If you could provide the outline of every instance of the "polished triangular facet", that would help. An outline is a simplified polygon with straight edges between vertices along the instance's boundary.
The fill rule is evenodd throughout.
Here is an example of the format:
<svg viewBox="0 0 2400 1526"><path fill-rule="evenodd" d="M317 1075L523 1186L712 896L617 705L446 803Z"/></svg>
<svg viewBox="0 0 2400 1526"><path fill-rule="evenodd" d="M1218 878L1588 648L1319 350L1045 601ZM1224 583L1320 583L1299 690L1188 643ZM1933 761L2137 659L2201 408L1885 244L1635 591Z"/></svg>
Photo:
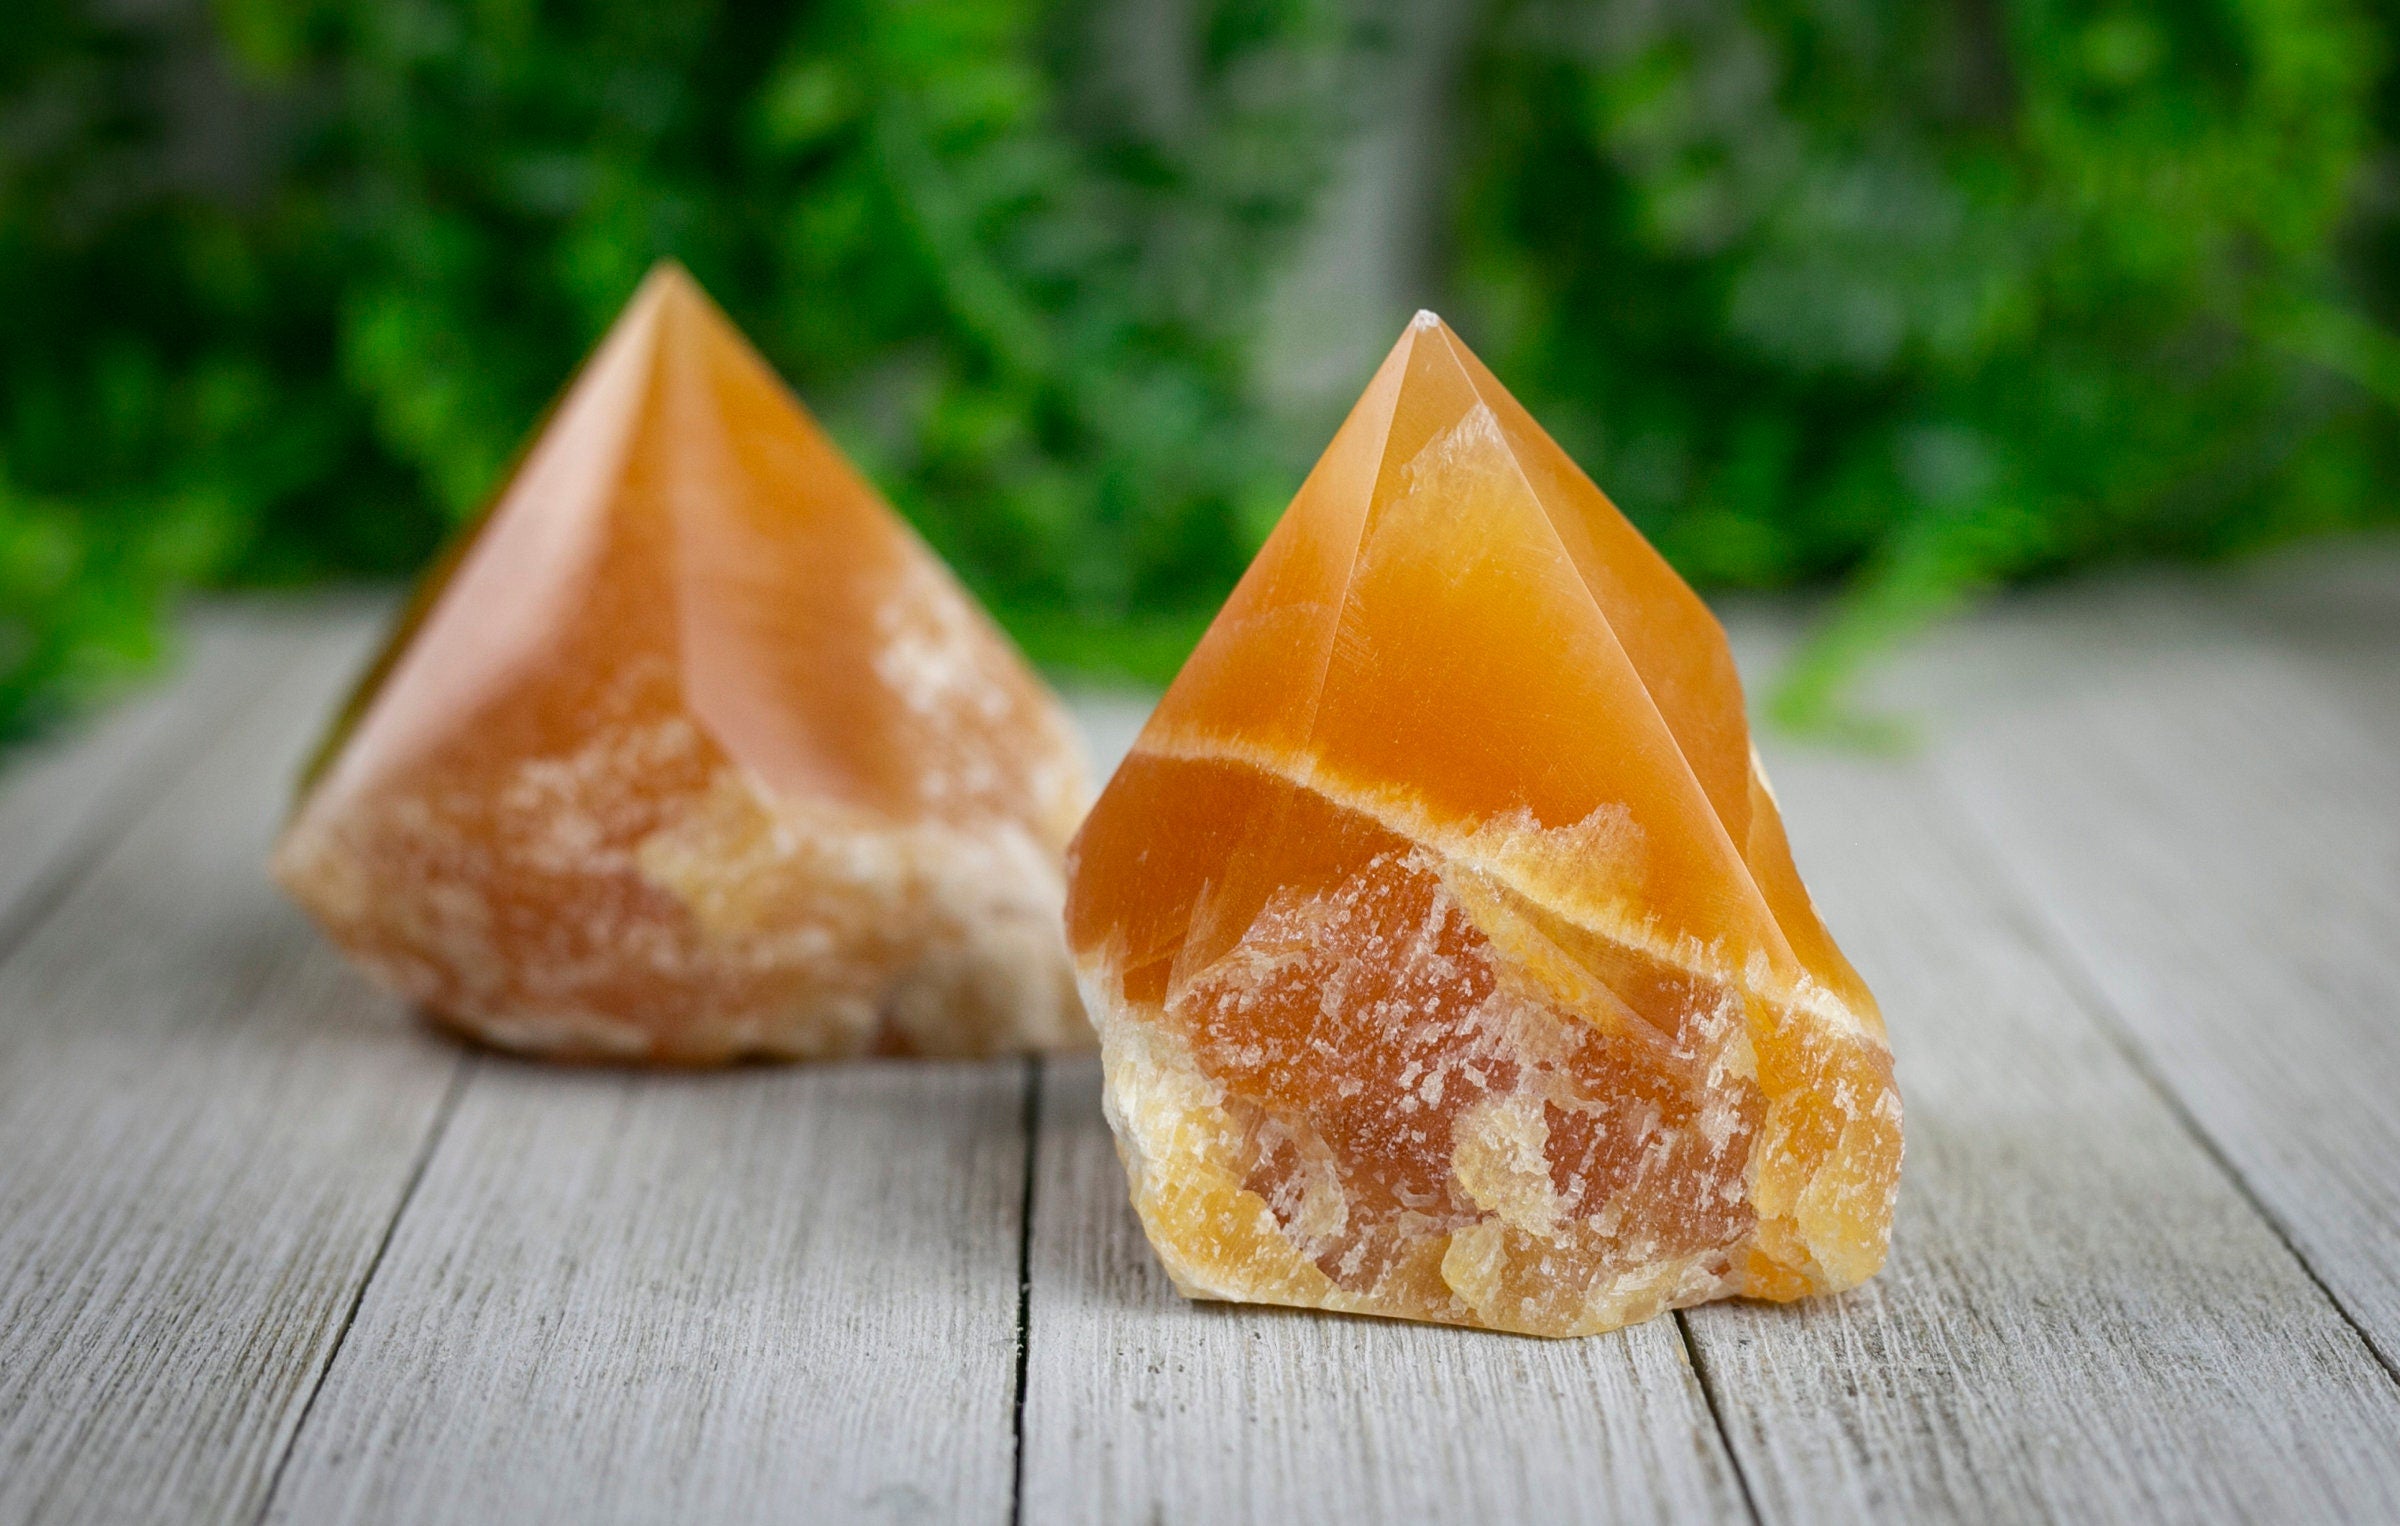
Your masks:
<svg viewBox="0 0 2400 1526"><path fill-rule="evenodd" d="M812 1057L862 1052L979 1053L1076 1042L1084 1033L1057 930L1061 849L1088 795L1078 744L1058 704L937 559L885 506L688 276L664 266L648 280L549 420L482 524L429 580L323 751L274 859L277 876L347 951L445 1022L506 1048L577 1057L703 1063L755 1054Z"/></svg>
<svg viewBox="0 0 2400 1526"><path fill-rule="evenodd" d="M1717 1296L1785 1298L1858 1283L1884 1258L1900 1154L1899 1106L1879 1013L1802 889L1750 740L1729 647L1709 611L1444 324L1421 314L1395 347L1097 803L1069 854L1068 933L1106 1058L1108 1107L1142 1222L1176 1283L1190 1296L1301 1305L1555 1335L1599 1331Z"/></svg>

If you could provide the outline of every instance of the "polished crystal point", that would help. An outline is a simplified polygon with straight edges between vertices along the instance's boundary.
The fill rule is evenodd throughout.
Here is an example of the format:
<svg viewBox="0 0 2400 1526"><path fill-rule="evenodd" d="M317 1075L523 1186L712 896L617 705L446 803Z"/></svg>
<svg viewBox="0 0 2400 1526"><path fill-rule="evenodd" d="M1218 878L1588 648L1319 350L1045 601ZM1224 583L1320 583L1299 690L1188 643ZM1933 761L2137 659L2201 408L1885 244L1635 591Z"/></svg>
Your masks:
<svg viewBox="0 0 2400 1526"><path fill-rule="evenodd" d="M1859 1283L1884 1259L1901 1151L1900 1110L1879 1011L1811 907L1751 743L1728 644L1706 608L1446 326L1425 313L1399 341L1096 804L1069 855L1068 936L1104 1050L1107 1106L1142 1224L1178 1287L1193 1297L1289 1304L1554 1335L1596 1332L1719 1296L1793 1297Z"/></svg>
<svg viewBox="0 0 2400 1526"><path fill-rule="evenodd" d="M569 1057L705 1064L749 1055L972 1054L1072 1043L1086 1035L1059 934L1060 852L1088 796L1078 741L1057 702L935 557L891 512L688 276L667 265L652 274L542 430L485 520L426 585L326 744L274 856L274 873L341 946L392 987L467 1034L512 1049Z"/></svg>

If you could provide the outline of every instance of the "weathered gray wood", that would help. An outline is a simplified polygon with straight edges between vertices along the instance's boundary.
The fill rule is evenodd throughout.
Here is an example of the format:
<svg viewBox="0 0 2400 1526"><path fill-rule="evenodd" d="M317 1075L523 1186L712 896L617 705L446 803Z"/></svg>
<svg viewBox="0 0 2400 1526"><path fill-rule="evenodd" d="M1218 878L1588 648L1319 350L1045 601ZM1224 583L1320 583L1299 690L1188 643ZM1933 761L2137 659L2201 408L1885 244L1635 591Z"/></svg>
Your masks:
<svg viewBox="0 0 2400 1526"><path fill-rule="evenodd" d="M2400 533L2300 547L2202 581L2196 596L2225 611L2249 633L2306 664L2322 676L2364 724L2374 727L2387 744L2400 739Z"/></svg>
<svg viewBox="0 0 2400 1526"><path fill-rule="evenodd" d="M1726 1521L1745 1517L1737 1484L1671 1319L1605 1337L1562 1342L1282 1310L1188 1304L1172 1291L1134 1220L1100 1106L1096 1061L1049 1061L1036 1160L1022 1491L1026 1522Z"/></svg>
<svg viewBox="0 0 2400 1526"><path fill-rule="evenodd" d="M2027 605L1925 652L1898 698L1932 705L1921 763L1782 755L1775 770L1813 888L1890 1008L1910 1110L1910 1156L1893 1265L1859 1294L1785 1309L1718 1305L1687 1319L1734 1450L1725 1451L1673 1320L1593 1341L1553 1343L1177 1300L1132 1221L1087 1062L1050 1066L1026 1234L1022 1068L876 1066L658 1077L465 1061L356 982L264 885L257 868L295 755L362 640L354 617L239 614L204 638L189 677L57 755L0 777L0 905L41 908L0 968L0 1520L255 1519L281 1459L276 1520L995 1518L1010 1511L1019 1255L1031 1269L1021 1462L1023 1519L1741 1519L1744 1480L1766 1520L2400 1517L2400 1389L2298 1263L2277 1228L2389 1354L2400 1292L2400 784L2373 640L2388 606L2365 594L2284 644L2275 601L2115 590ZM1138 697L1077 696L1102 777L1140 720Z"/></svg>
<svg viewBox="0 0 2400 1526"><path fill-rule="evenodd" d="M2120 586L2071 599L2030 602L1972 629L1919 665L1946 714L1931 761L2047 935L2064 949L2151 1069L2218 1148L2392 1369L2400 1364L2400 920L2400 764L2314 675L2175 591Z"/></svg>
<svg viewBox="0 0 2400 1526"><path fill-rule="evenodd" d="M362 652L363 629L353 620L250 616L285 657L260 660L250 702L229 708L224 728L0 967L0 1521L247 1521L252 1515L391 1220L458 1062L454 1051L420 1040L393 1005L366 993L267 885L261 863L286 797L293 762Z"/></svg>
<svg viewBox="0 0 2400 1526"><path fill-rule="evenodd" d="M1856 1293L1787 1307L1724 1304L1689 1312L1688 1326L1764 1518L1774 1522L2329 1520L2400 1519L2400 1393L2353 1330L2065 981L1920 765L1784 750L1771 763L1811 892L1886 1008L1907 1108L1907 1156L1894 1252L1884 1272Z"/></svg>
<svg viewBox="0 0 2400 1526"><path fill-rule="evenodd" d="M1024 1142L1024 1064L884 1063L671 1075L559 1070L492 1059L478 1065L358 1315L272 1505L279 1521L472 1522L1003 1520L1009 1508Z"/></svg>
<svg viewBox="0 0 2400 1526"><path fill-rule="evenodd" d="M226 612L195 619L177 670L146 689L19 754L0 754L0 954L104 850L148 797L228 721L228 711L293 655L288 632Z"/></svg>

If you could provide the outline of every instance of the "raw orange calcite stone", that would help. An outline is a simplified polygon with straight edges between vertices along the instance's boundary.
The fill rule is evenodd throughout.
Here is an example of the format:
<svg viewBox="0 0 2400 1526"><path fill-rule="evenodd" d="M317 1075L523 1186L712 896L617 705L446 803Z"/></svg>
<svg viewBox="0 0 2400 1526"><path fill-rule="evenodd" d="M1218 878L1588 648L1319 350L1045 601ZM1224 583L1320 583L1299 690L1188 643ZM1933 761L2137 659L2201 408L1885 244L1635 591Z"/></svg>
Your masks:
<svg viewBox="0 0 2400 1526"><path fill-rule="evenodd" d="M1748 735L1737 674L1720 627L1699 600L1448 329L1428 313L1409 327L1095 805L1069 854L1068 936L1105 1056L1107 1107L1140 1219L1175 1283L1191 1297L1297 1305L1551 1335L1596 1332L1725 1295L1787 1299L1859 1283L1884 1260L1901 1154L1900 1108L1879 1011L1811 907Z"/></svg>
<svg viewBox="0 0 2400 1526"><path fill-rule="evenodd" d="M880 501L749 346L678 268L655 271L566 395L479 528L429 581L327 743L272 859L275 875L341 946L395 990L475 1039L559 1057L679 1063L866 1053L972 1054L1088 1042L1059 929L1063 848L1089 795L1079 744L1062 708L930 551Z"/></svg>

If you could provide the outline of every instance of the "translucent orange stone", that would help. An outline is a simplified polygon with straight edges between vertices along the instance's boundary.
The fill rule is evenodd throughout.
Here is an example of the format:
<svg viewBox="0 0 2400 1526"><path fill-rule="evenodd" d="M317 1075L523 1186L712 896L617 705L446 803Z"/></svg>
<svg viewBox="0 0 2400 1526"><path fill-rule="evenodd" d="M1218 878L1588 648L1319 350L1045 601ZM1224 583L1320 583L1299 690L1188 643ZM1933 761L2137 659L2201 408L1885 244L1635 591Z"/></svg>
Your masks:
<svg viewBox="0 0 2400 1526"><path fill-rule="evenodd" d="M1901 1152L1900 1109L1878 1008L1820 923L1792 863L1773 796L1750 744L1737 675L1720 627L1703 605L1448 328L1424 313L1393 350L1102 795L1069 852L1068 936L1104 1052L1108 1108L1141 1222L1187 1296L1297 1305L1561 1336L1602 1330L1724 1295L1785 1299L1859 1283L1884 1259Z"/></svg>
<svg viewBox="0 0 2400 1526"><path fill-rule="evenodd" d="M339 944L396 990L476 1039L562 1057L708 1063L749 1055L970 1054L1088 1041L1059 932L1061 851L1089 795L1078 742L1060 706L953 578L861 479L756 354L678 268L649 278L541 432L484 522L427 584L327 743L272 860L276 876Z"/></svg>

